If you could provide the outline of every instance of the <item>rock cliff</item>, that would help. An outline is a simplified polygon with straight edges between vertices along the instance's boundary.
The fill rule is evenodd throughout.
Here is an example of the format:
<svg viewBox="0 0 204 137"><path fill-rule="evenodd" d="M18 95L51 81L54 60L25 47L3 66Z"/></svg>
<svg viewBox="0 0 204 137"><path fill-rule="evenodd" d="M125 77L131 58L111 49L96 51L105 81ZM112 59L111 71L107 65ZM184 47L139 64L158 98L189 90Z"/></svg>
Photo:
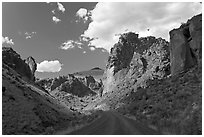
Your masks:
<svg viewBox="0 0 204 137"><path fill-rule="evenodd" d="M197 65L201 66L202 50L202 14L195 16L189 20L188 19L187 23L183 23L180 27L171 31L170 32L170 41L171 59L171 74L174 75L175 75L188 69L196 65Z"/></svg>
<svg viewBox="0 0 204 137"><path fill-rule="evenodd" d="M111 49L110 53L106 67L106 69L103 76L104 91L104 93L113 90L114 87L120 79L124 78L129 68L129 65L131 61L134 54L135 47L138 42L139 42L138 35L134 33L130 32L129 33L125 33L120 36L119 39L118 43L115 44Z"/></svg>
<svg viewBox="0 0 204 137"><path fill-rule="evenodd" d="M33 81L35 80L34 75L35 71L37 66L34 59L32 57L28 57L26 60L22 60L19 54L14 51L11 47L3 47L2 50L2 59L3 63L7 64L7 65L13 69L22 76L26 79L29 80Z"/></svg>
<svg viewBox="0 0 204 137"><path fill-rule="evenodd" d="M170 74L169 68L170 70L169 49L169 43L163 39L161 38L156 38L152 36L146 37L138 38L138 35L131 32L123 34L122 34L120 38L119 37L119 42L115 44L111 50L110 55L108 59L108 63L105 71L104 76L103 82L105 86L104 87L104 93L108 92L113 90L116 85L122 82L128 81L133 83L138 82L137 86L143 86L143 87L147 86L145 82L149 79L160 78L164 78L162 77L166 76Z"/></svg>
<svg viewBox="0 0 204 137"><path fill-rule="evenodd" d="M25 60L25 62L29 67L31 71L32 76L31 77L32 80L35 81L35 72L37 68L37 65L34 58L30 56Z"/></svg>

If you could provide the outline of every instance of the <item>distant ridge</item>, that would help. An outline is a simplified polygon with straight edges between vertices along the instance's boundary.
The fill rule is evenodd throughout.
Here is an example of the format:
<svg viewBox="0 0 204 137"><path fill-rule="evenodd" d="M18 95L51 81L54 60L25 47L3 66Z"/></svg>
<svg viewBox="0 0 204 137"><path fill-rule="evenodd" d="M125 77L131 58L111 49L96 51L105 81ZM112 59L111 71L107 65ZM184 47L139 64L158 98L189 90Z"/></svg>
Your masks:
<svg viewBox="0 0 204 137"><path fill-rule="evenodd" d="M95 78L98 82L102 77L104 72L104 70L98 67L95 67L89 70L82 71L73 73L74 76L79 77L89 76L89 75L94 77L94 80Z"/></svg>
<svg viewBox="0 0 204 137"><path fill-rule="evenodd" d="M92 70L104 70L98 67L96 67L91 69Z"/></svg>

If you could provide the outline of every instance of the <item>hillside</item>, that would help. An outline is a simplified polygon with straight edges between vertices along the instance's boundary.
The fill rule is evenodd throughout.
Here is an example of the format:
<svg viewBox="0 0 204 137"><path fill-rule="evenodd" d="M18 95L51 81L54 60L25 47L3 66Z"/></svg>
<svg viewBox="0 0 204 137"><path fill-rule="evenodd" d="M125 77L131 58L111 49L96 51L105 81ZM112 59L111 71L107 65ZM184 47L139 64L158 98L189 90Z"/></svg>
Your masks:
<svg viewBox="0 0 204 137"><path fill-rule="evenodd" d="M57 100L54 96L51 95L45 90L34 83L29 67L27 67L23 60L19 57L21 56L12 50L14 49L3 47L3 55L2 78L2 134L7 135L13 134L17 135L26 134L52 134L61 129L68 128L72 128L77 125L86 123L90 122L98 116L92 113L88 114L82 114L69 109L66 104L61 101ZM14 67L20 65L17 63L21 63L21 68L19 71L19 67ZM24 73L24 67L28 73Z"/></svg>

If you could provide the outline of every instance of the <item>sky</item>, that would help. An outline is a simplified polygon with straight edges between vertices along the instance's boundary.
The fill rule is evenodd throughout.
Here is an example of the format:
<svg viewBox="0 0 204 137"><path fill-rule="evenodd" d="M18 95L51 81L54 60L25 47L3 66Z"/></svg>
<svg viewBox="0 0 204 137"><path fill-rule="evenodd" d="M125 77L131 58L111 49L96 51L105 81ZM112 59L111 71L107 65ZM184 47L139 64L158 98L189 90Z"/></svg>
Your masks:
<svg viewBox="0 0 204 137"><path fill-rule="evenodd" d="M139 34L139 37L150 36L161 37L169 41L169 31L180 26L182 22L186 22L189 18L202 12L202 6L199 2L193 3L188 2L184 3L169 3L147 2L143 3L133 2L115 2L111 3L107 2L52 2L48 3L44 2L20 2L8 2L2 2L2 46L11 46L16 52L20 54L22 59L32 56L36 60L37 66L36 77L41 78L54 77L79 71L88 70L95 67L99 67L104 69L110 49L118 40L119 34L131 31Z"/></svg>

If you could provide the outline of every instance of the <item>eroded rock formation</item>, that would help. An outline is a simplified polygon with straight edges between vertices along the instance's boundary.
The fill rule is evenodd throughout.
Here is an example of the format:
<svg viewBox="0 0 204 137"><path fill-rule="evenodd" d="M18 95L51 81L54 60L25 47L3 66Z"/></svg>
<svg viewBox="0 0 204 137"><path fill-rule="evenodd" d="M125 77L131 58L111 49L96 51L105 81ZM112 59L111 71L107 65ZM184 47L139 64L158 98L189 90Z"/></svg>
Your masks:
<svg viewBox="0 0 204 137"><path fill-rule="evenodd" d="M35 81L35 72L37 68L37 65L34 58L30 56L25 60L25 62L29 67L31 71L32 76L31 77L32 80Z"/></svg>
<svg viewBox="0 0 204 137"><path fill-rule="evenodd" d="M96 82L94 78L95 77L88 75L90 76L85 76L85 84L88 88L89 87L91 83L95 83Z"/></svg>
<svg viewBox="0 0 204 137"><path fill-rule="evenodd" d="M52 94L52 91L57 90L59 92L63 92L72 94L80 97L91 94L95 94L94 93L89 87L89 86L85 85L85 77L84 79L76 78L73 74L69 74L66 76L60 76L56 78L54 78L44 79L37 82L37 84L45 89L50 93ZM90 84L90 83L94 81L90 81L90 79L86 81ZM93 79L92 79L92 80L96 81Z"/></svg>
<svg viewBox="0 0 204 137"><path fill-rule="evenodd" d="M106 65L106 69L104 73L104 77L103 84L105 85L104 89L104 93L105 92L111 91L114 86L116 85L117 81L123 78L126 74L128 69L129 69L129 65L132 59L134 53L135 47L135 45L139 42L138 38L138 34L137 34L130 32L129 33L125 33L120 36L119 41L119 42L114 45L111 49L110 54L108 60L108 64Z"/></svg>
<svg viewBox="0 0 204 137"><path fill-rule="evenodd" d="M30 57L26 60L22 60L19 54L14 51L11 47L3 47L2 50L2 59L3 63L7 64L7 65L13 69L22 76L26 79L29 80L34 81L34 74L37 66L33 58L31 57Z"/></svg>
<svg viewBox="0 0 204 137"><path fill-rule="evenodd" d="M162 78L170 73L169 68L170 70L169 51L169 46L168 42L161 38L156 38L152 36L142 38L138 38L138 35L131 32L128 33L124 34L121 35L121 36L118 43L114 45L112 49L111 50L107 65L106 70L104 74L104 78L103 82L105 86L104 87L104 93L107 92L111 91L116 85L122 81L129 80L134 83L138 81L138 85L139 85L144 81L148 79L158 78Z"/></svg>
<svg viewBox="0 0 204 137"><path fill-rule="evenodd" d="M62 91L73 94L74 95L76 95L80 97L91 94L94 94L94 92L93 92L86 86L80 81L75 77L72 77L68 79L57 88L59 89L57 90Z"/></svg>
<svg viewBox="0 0 204 137"><path fill-rule="evenodd" d="M202 48L202 14L195 16L182 25L178 28L171 31L170 32L170 40L171 60L171 74L174 75L186 70L191 67L195 66L197 63L200 67L201 66Z"/></svg>

